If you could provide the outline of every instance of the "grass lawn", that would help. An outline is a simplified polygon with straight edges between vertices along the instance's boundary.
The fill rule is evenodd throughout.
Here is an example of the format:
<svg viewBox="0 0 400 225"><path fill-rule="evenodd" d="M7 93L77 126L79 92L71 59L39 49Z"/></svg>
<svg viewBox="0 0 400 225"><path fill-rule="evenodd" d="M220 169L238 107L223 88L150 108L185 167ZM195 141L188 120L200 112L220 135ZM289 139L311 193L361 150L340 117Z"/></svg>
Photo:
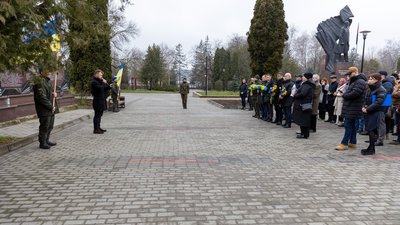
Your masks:
<svg viewBox="0 0 400 225"><path fill-rule="evenodd" d="M120 91L122 92L120 93L165 93L163 94L168 93L173 93L175 92L161 91L155 90L139 89L134 90L128 89L124 89Z"/></svg>
<svg viewBox="0 0 400 225"><path fill-rule="evenodd" d="M18 139L16 137L6 136L0 136L0 145L3 144L7 144L12 142L14 141Z"/></svg>
<svg viewBox="0 0 400 225"><path fill-rule="evenodd" d="M228 91L217 91L211 90L213 91L208 91L207 96L232 96L239 97L239 93L238 92ZM203 96L205 96L205 91L201 91L203 92L197 92Z"/></svg>

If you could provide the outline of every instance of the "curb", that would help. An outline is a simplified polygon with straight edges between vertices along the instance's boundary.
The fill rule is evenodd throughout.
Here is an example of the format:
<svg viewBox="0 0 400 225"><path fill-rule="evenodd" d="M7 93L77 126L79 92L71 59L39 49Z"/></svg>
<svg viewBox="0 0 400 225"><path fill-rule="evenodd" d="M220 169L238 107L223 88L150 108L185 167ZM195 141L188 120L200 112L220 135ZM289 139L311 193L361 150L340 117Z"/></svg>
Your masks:
<svg viewBox="0 0 400 225"><path fill-rule="evenodd" d="M1 156L10 152L18 149L25 146L37 141L38 133L39 132L36 133L28 136L17 140L17 141L1 146L0 147L0 156ZM71 121L66 122L55 126L54 127L52 132L55 133L59 132L67 128L77 124L93 117L92 113L87 115L86 115Z"/></svg>
<svg viewBox="0 0 400 225"><path fill-rule="evenodd" d="M216 102L211 99L208 99L208 102L211 103L211 104L223 109L225 108L225 106Z"/></svg>

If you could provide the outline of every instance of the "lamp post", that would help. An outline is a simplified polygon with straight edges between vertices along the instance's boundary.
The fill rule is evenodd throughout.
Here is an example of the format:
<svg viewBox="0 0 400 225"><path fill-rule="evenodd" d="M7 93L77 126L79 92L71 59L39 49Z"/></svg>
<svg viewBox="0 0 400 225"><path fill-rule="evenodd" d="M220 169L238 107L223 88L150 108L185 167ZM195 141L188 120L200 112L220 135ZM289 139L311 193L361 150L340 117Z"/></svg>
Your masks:
<svg viewBox="0 0 400 225"><path fill-rule="evenodd" d="M363 43L362 58L361 64L361 68L360 70L362 74L363 71L364 57L365 45L365 41L368 33L372 32L371 31L365 30L364 31L360 31L360 32L363 36Z"/></svg>
<svg viewBox="0 0 400 225"><path fill-rule="evenodd" d="M205 73L205 89L206 87L205 94L207 97L208 93L208 58L206 54L206 66L205 70L206 68Z"/></svg>

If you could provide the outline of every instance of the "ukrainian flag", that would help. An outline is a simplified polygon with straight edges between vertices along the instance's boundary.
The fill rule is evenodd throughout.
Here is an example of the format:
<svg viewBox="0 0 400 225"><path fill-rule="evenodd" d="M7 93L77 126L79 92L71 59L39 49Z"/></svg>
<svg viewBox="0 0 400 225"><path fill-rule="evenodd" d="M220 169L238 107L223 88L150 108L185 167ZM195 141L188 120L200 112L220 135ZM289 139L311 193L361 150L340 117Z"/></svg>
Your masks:
<svg viewBox="0 0 400 225"><path fill-rule="evenodd" d="M120 68L116 75L116 82L118 86L119 88L121 84L122 77L124 66L124 64L122 64L121 63Z"/></svg>

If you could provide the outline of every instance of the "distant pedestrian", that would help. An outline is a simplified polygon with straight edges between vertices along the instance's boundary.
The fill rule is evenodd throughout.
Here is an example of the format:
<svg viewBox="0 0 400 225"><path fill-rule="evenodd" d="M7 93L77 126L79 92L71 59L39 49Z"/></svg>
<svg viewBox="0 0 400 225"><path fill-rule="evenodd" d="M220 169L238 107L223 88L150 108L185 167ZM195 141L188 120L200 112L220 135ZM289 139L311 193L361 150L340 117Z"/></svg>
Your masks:
<svg viewBox="0 0 400 225"><path fill-rule="evenodd" d="M180 91L182 103L183 109L187 109L187 99L189 92L189 84L187 82L186 78L183 78L183 80L180 86Z"/></svg>
<svg viewBox="0 0 400 225"><path fill-rule="evenodd" d="M294 96L293 111L293 116L294 122L300 126L301 132L296 137L302 139L306 139L309 137L311 121L312 109L312 105L313 93L315 88L315 84L311 79L313 75L312 73L305 73L303 77L303 82L299 89L296 92Z"/></svg>
<svg viewBox="0 0 400 225"><path fill-rule="evenodd" d="M334 114L334 104L335 98L334 94L338 88L337 77L336 75L331 75L330 78L331 83L330 83L327 95L327 109L329 117L325 122L336 123L336 117Z"/></svg>
<svg viewBox="0 0 400 225"><path fill-rule="evenodd" d="M397 131L393 131L396 135L396 139L390 142L389 144L396 145L400 145L400 80L396 80L396 84L394 88L394 90L392 94L392 106L394 110L395 119L394 122L395 122Z"/></svg>
<svg viewBox="0 0 400 225"><path fill-rule="evenodd" d="M53 105L53 98L57 98L57 94L58 93L54 92L54 88L49 76L50 75L49 70L45 69L40 71L40 76L34 79L34 87L33 85L34 99L36 112L39 119L39 135L38 139L40 144L38 148L45 149L50 149L51 146L55 146L57 143L49 141L51 131L52 131L54 124L56 108L55 100Z"/></svg>
<svg viewBox="0 0 400 225"><path fill-rule="evenodd" d="M280 95L283 112L285 116L285 123L281 125L285 128L291 128L292 118L292 111L293 97L292 93L295 89L295 84L292 80L292 76L290 73L286 73L283 78L284 78L283 89L284 90Z"/></svg>
<svg viewBox="0 0 400 225"><path fill-rule="evenodd" d="M312 114L311 119L310 130L311 132L315 132L318 130L316 129L317 125L318 109L320 100L321 90L322 88L320 82L320 77L318 74L314 74L312 78L312 79L315 84L315 88L313 93L312 108Z"/></svg>
<svg viewBox="0 0 400 225"><path fill-rule="evenodd" d="M365 100L365 96L367 89L367 78L362 74L358 74L358 67L350 67L348 72L350 77L349 84L346 90L342 95L343 99L342 113L341 113L344 118L344 125L345 131L341 143L334 149L339 150L346 150L349 148L357 149L357 122L363 115L361 110L364 105Z"/></svg>
<svg viewBox="0 0 400 225"><path fill-rule="evenodd" d="M115 75L112 79L112 83L110 84L111 90L111 94L113 106L113 112L119 112L119 104L118 99L119 93L119 89L118 85L116 81L116 77Z"/></svg>
<svg viewBox="0 0 400 225"><path fill-rule="evenodd" d="M239 88L241 100L242 106L242 110L245 110L246 106L246 101L248 85L247 84L246 79L243 79Z"/></svg>
<svg viewBox="0 0 400 225"><path fill-rule="evenodd" d="M366 129L369 133L369 144L368 148L360 150L362 155L371 155L375 154L375 144L378 138L378 134L379 124L383 121L385 116L384 114L385 108L383 105L386 95L386 91L381 82L382 78L378 72L369 76L368 83L369 89L366 98L365 106L361 109L366 115L365 123L366 125Z"/></svg>
<svg viewBox="0 0 400 225"><path fill-rule="evenodd" d="M319 111L319 117L321 120L325 120L327 109L327 95L329 87L329 85L326 79L322 79L321 82L321 88L320 101L318 109Z"/></svg>
<svg viewBox="0 0 400 225"><path fill-rule="evenodd" d="M342 97L346 90L348 86L347 84L347 80L345 78L341 78L337 89L334 94L335 98L334 105L334 114L336 117L336 124L341 127L343 127L342 106L343 108L343 97Z"/></svg>
<svg viewBox="0 0 400 225"><path fill-rule="evenodd" d="M91 82L91 90L93 98L93 107L95 114L93 120L94 128L94 132L92 133L98 134L102 134L107 131L103 129L102 129L100 125L101 123L101 118L103 114L104 110L106 110L106 91L110 89L110 85L107 82L103 77L104 72L98 69L94 72L94 76Z"/></svg>

